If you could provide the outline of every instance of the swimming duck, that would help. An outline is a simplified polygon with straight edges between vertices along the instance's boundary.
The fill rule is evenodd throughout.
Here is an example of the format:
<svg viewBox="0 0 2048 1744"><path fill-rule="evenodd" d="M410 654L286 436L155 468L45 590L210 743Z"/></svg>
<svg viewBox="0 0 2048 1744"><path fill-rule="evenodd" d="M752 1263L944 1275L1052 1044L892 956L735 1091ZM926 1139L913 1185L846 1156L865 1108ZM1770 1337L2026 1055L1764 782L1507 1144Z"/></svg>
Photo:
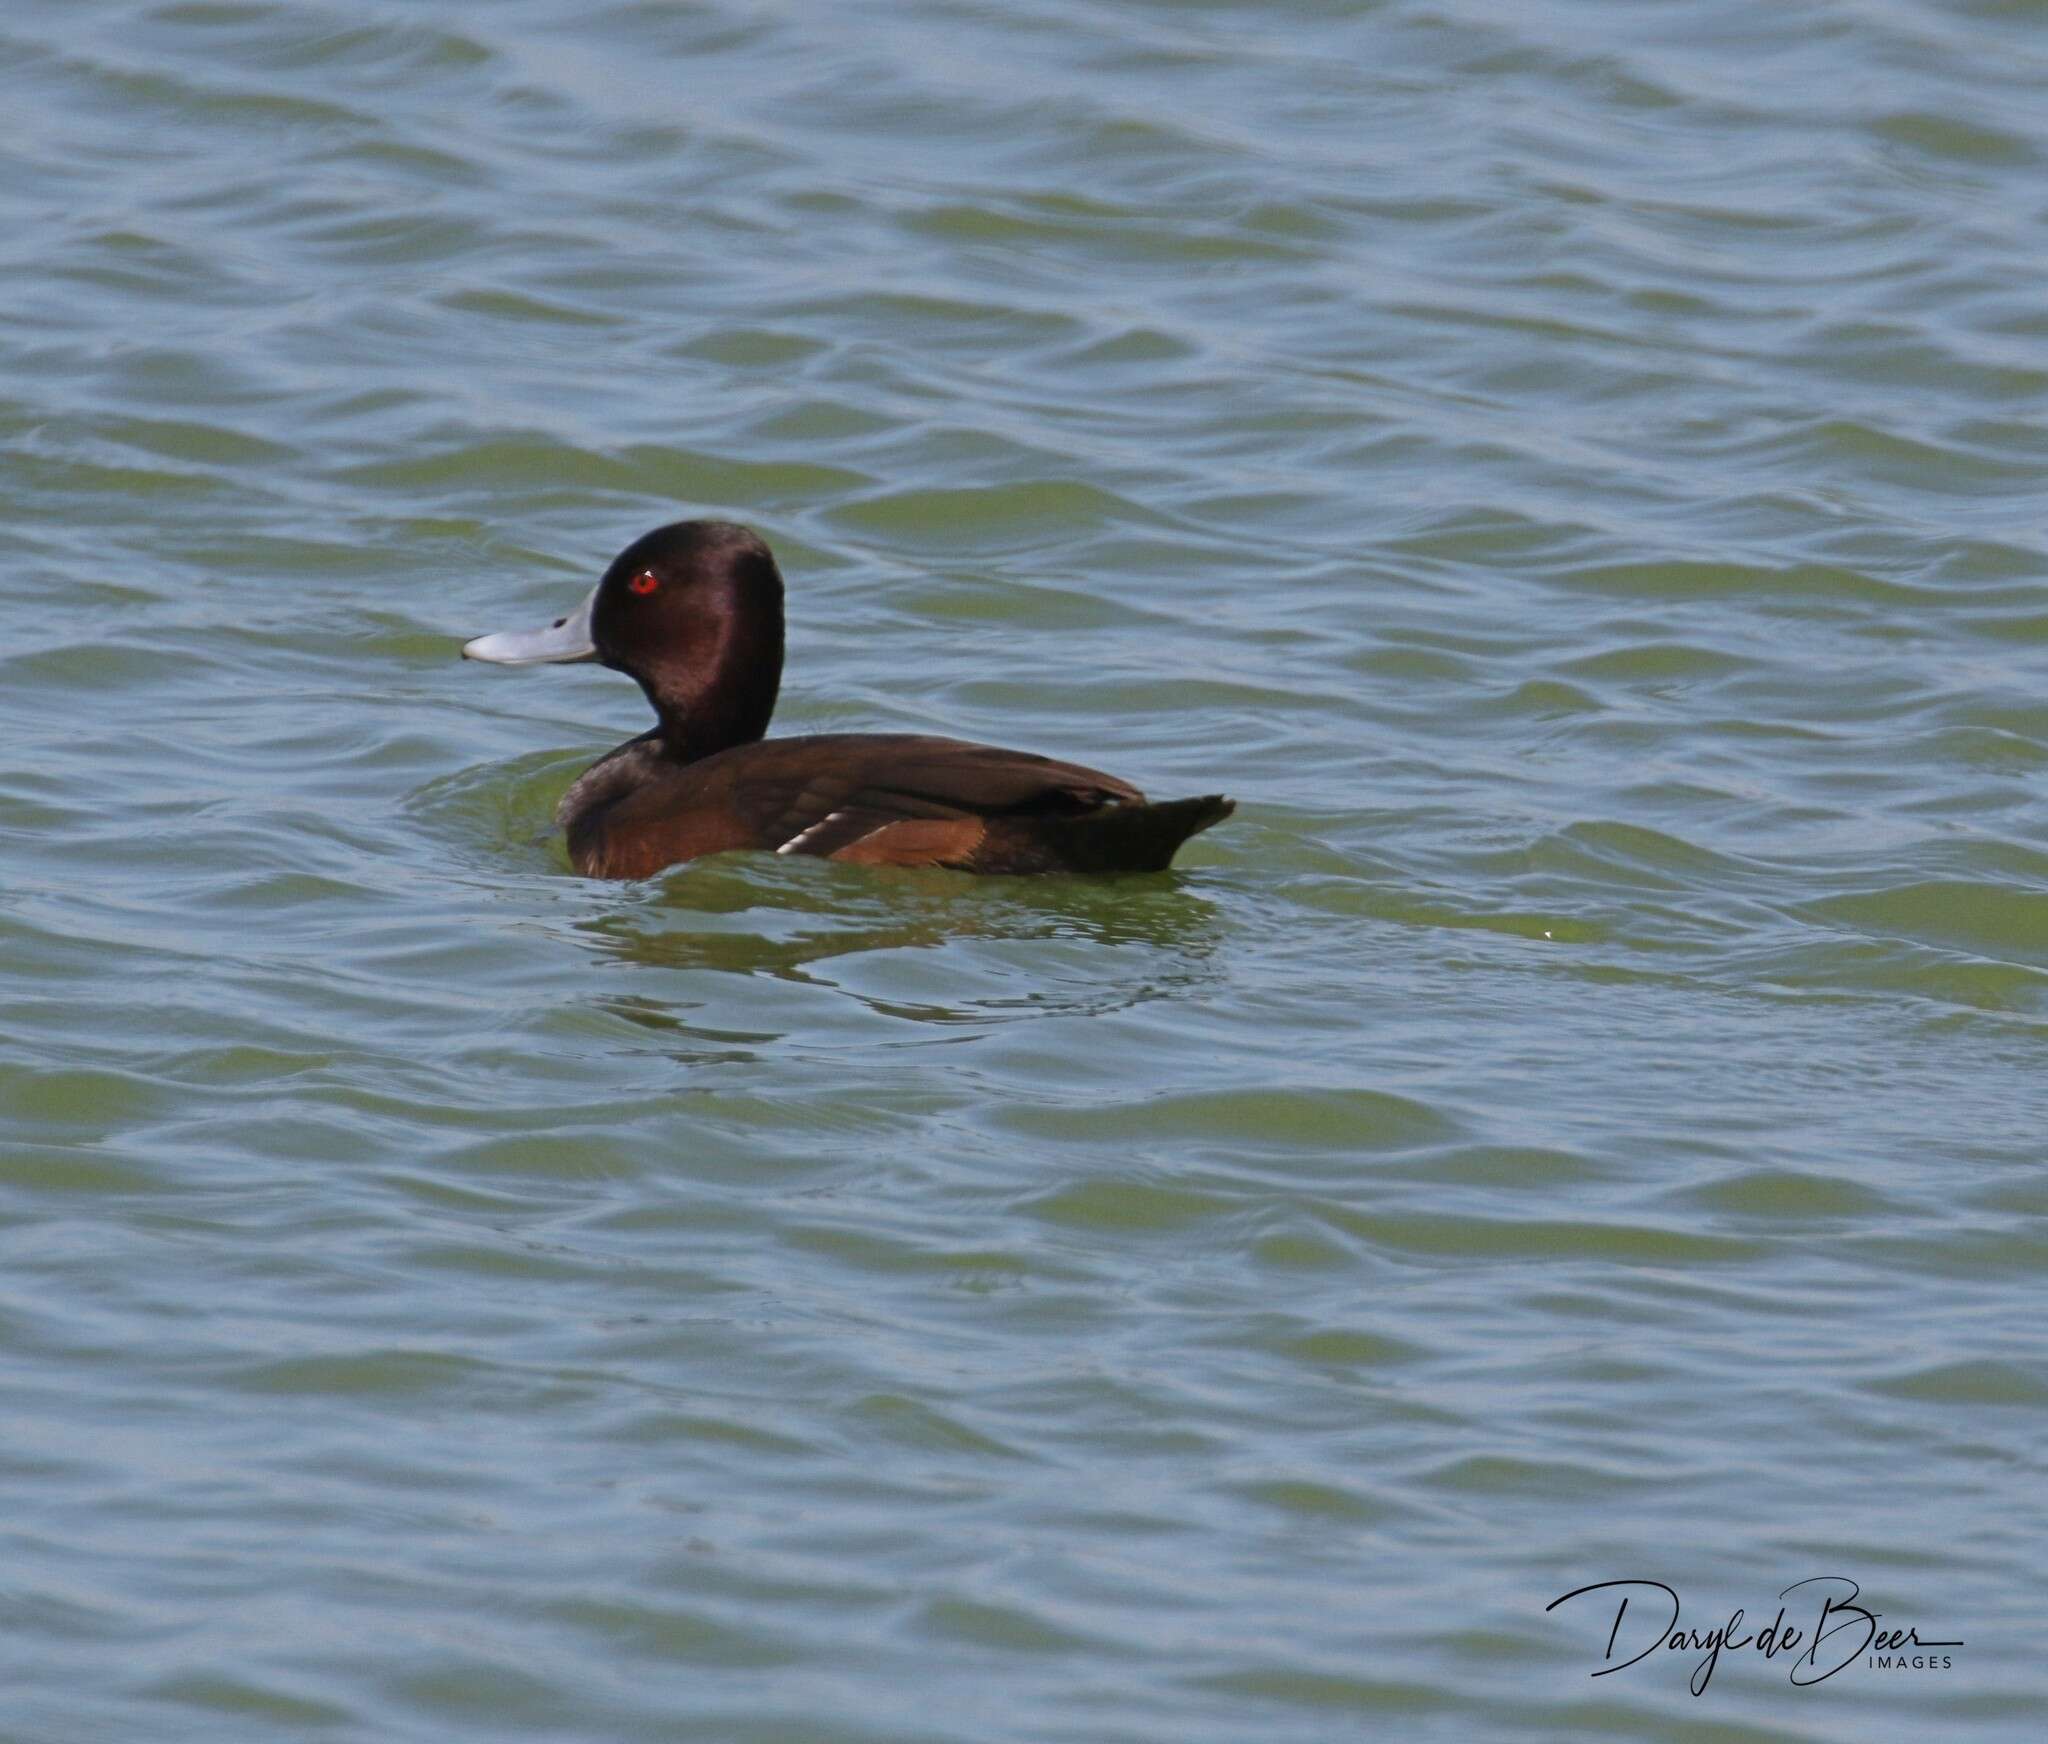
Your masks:
<svg viewBox="0 0 2048 1744"><path fill-rule="evenodd" d="M743 848L862 864L947 867L984 874L1163 870L1185 839L1231 815L1235 801L1219 794L1152 804L1130 783L1096 770L1018 751L938 737L898 734L825 734L765 739L779 687L784 649L783 580L768 545L748 527L715 520L689 520L658 528L626 547L577 610L541 629L483 635L462 646L466 659L509 665L597 660L636 679L655 710L658 725L602 757L575 781L556 809L575 871L591 877L638 878L704 855Z"/></svg>

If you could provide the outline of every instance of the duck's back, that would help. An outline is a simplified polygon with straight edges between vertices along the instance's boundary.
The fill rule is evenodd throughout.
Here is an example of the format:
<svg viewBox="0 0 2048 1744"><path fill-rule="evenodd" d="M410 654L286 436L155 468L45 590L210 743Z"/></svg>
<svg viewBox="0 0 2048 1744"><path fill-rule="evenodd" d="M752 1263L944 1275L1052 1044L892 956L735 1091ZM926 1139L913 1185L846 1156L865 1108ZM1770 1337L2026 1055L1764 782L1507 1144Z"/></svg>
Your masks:
<svg viewBox="0 0 2048 1744"><path fill-rule="evenodd" d="M753 849L870 864L945 866L985 873L1162 869L1187 837L1229 815L1234 802L1216 795L1154 805L1134 786L1097 770L1018 751L938 737L848 734L758 740L686 764L667 760L653 736L630 742L589 770L563 800L572 863L587 876L642 877L675 863L731 849Z"/></svg>

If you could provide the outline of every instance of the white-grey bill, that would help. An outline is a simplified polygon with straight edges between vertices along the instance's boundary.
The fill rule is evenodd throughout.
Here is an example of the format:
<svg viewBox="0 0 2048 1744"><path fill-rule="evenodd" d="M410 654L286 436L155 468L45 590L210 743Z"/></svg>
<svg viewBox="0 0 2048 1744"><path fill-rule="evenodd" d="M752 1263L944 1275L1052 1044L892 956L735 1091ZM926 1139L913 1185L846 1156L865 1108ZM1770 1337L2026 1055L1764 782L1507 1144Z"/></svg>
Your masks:
<svg viewBox="0 0 2048 1744"><path fill-rule="evenodd" d="M575 611L545 627L531 630L499 632L482 636L465 643L461 651L464 658L498 664L515 665L585 661L598 657L591 636L591 615L597 591L595 587Z"/></svg>

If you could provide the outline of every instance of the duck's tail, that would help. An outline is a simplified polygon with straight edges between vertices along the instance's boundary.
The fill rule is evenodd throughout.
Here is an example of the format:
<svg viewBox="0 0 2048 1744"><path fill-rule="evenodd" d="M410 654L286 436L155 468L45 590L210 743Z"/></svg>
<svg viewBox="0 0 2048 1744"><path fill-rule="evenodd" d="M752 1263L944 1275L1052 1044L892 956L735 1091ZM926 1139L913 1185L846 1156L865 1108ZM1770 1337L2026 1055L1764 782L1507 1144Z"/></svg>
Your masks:
<svg viewBox="0 0 2048 1744"><path fill-rule="evenodd" d="M1003 870L1095 873L1160 871L1168 867L1185 840L1232 815L1236 801L1220 794L1156 803L1118 803L1074 816L992 821L984 853Z"/></svg>

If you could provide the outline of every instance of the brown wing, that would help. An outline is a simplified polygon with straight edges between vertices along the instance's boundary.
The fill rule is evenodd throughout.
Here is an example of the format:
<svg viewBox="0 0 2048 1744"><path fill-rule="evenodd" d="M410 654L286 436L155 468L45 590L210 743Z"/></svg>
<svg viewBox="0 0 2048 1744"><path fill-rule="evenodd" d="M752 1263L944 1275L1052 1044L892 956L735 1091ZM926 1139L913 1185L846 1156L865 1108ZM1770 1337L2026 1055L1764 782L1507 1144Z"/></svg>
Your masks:
<svg viewBox="0 0 2048 1744"><path fill-rule="evenodd" d="M905 735L822 735L767 741L724 755L733 760L729 789L731 802L760 845L781 852L825 857L845 852L895 825L966 823L1001 817L1082 815L1111 805L1144 803L1139 789L1099 771L1026 753L948 739ZM906 848L912 839L937 847L958 833L963 845L980 835L979 827L964 832L929 829L895 832ZM726 772L705 770L714 779Z"/></svg>

